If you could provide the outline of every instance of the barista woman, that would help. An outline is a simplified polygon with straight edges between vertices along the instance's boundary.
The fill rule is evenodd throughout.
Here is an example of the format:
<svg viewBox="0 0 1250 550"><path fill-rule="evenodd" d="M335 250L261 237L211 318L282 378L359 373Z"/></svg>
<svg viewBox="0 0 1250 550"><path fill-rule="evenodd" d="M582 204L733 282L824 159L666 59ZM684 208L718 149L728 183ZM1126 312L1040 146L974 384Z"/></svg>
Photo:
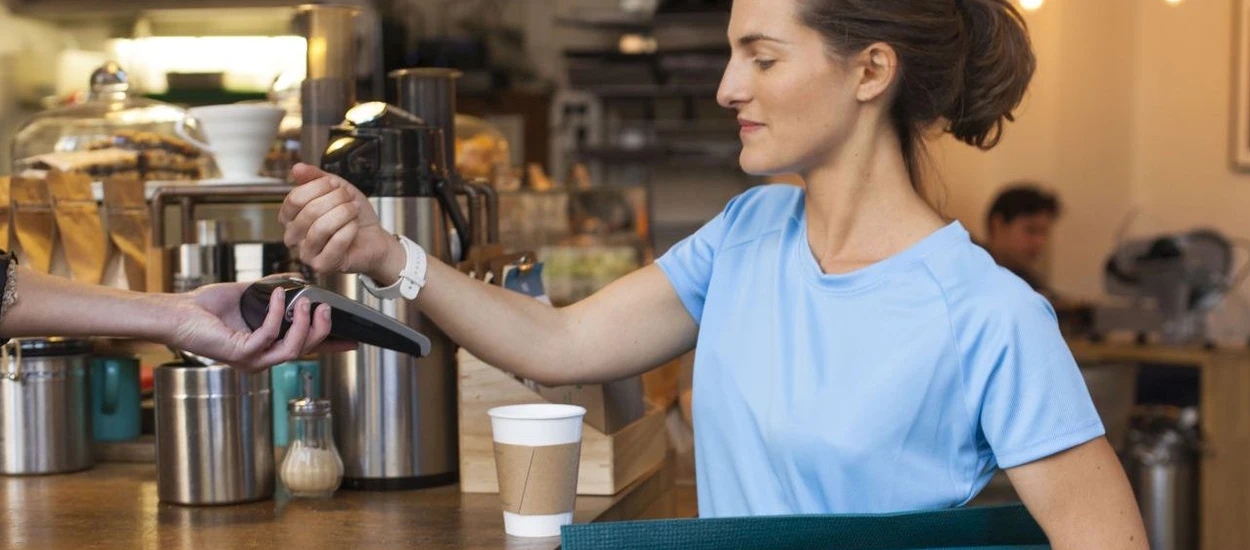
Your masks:
<svg viewBox="0 0 1250 550"><path fill-rule="evenodd" d="M717 217L656 261L580 303L557 310L515 293L477 283L425 254L413 242L386 233L362 193L343 180L302 165L280 215L290 244L318 271L363 273L378 296L414 301L458 343L490 363L544 383L602 382L636 375L698 345L693 386L699 511L704 516L897 512L960 506L977 494L1001 467L1056 548L1145 549L1144 529L1130 488L1047 301L976 246L960 223L949 223L925 201L921 182L923 138L934 127L982 150L995 146L1028 86L1035 64L1024 22L1010 0L735 0L727 34L732 51L717 97L722 106L735 111L740 127L742 168L753 175L799 173L806 186L761 186L734 198Z"/></svg>

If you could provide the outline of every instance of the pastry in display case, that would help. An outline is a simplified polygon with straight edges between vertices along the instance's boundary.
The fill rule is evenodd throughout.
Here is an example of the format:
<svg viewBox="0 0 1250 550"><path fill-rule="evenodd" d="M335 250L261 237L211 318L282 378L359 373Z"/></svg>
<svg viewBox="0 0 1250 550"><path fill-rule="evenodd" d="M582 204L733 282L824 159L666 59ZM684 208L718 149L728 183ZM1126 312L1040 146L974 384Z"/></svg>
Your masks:
<svg viewBox="0 0 1250 550"><path fill-rule="evenodd" d="M504 191L516 190L520 183L512 174L510 144L501 131L494 125L482 118L458 113L455 118L456 146L455 156L457 172L466 179L484 179L497 190Z"/></svg>
<svg viewBox="0 0 1250 550"><path fill-rule="evenodd" d="M553 304L558 307L570 305L586 298L615 281L642 267L644 250L635 243L602 241L594 239L575 239L564 243L545 246L538 249L538 256L544 262L543 279L544 287Z"/></svg>
<svg viewBox="0 0 1250 550"><path fill-rule="evenodd" d="M268 98L270 102L283 108L286 113L279 124L278 133L265 158L261 171L262 176L288 180L292 168L302 160L300 154L302 122L301 97L301 85L304 79L302 74L284 73L276 78L268 93Z"/></svg>
<svg viewBox="0 0 1250 550"><path fill-rule="evenodd" d="M544 267L542 272L543 284L549 298L557 306L567 305L587 297L612 282L652 261L653 257L650 229L649 194L643 186L603 186L586 189L559 188L546 191L526 190L500 193L500 232L502 244L512 250L535 250Z"/></svg>
<svg viewBox="0 0 1250 550"><path fill-rule="evenodd" d="M50 169L85 173L97 180L112 176L132 176L142 181L191 181L213 176L216 170L210 156L176 135L175 127L182 122L191 136L202 140L198 125L188 111L177 106L141 97L132 90L125 72L116 63L108 62L91 75L89 95L79 103L38 113L20 128L12 141L13 175L39 175Z"/></svg>

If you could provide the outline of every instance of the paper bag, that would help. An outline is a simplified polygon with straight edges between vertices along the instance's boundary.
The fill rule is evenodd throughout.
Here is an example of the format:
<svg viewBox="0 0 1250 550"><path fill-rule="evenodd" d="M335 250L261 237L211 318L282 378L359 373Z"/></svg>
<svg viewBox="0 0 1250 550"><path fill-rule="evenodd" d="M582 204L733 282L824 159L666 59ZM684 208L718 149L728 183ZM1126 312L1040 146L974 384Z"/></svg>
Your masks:
<svg viewBox="0 0 1250 550"><path fill-rule="evenodd" d="M12 201L13 225L20 260L25 267L43 273L50 273L56 225L45 180L38 178L12 177L10 190Z"/></svg>
<svg viewBox="0 0 1250 550"><path fill-rule="evenodd" d="M138 291L145 291L147 281L147 245L150 229L149 213L144 193L144 183L136 177L130 176L108 178L104 182L104 199L107 210L109 237L112 243L120 253L120 260L128 289Z"/></svg>
<svg viewBox="0 0 1250 550"><path fill-rule="evenodd" d="M11 200L10 191L10 178L6 176L0 176L0 250L8 251L11 247L10 243L12 224Z"/></svg>
<svg viewBox="0 0 1250 550"><path fill-rule="evenodd" d="M91 188L92 178L86 174L79 172L62 172L54 170L48 173L47 188L52 200L52 206L61 243L74 280L93 285L100 285L108 255L108 242L104 234L103 225Z"/></svg>

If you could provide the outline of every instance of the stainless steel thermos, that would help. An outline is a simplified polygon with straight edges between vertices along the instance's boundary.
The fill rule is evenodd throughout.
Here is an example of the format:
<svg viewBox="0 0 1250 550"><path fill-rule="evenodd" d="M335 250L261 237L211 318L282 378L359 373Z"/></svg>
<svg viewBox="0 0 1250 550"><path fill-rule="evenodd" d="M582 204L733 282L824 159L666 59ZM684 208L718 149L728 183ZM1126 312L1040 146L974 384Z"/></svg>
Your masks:
<svg viewBox="0 0 1250 550"><path fill-rule="evenodd" d="M249 372L223 365L201 365L190 363L175 363L160 366L155 373L158 497L163 502L190 505L225 504L253 501L271 497L274 489L274 460L272 442L270 379L268 372Z"/></svg>
<svg viewBox="0 0 1250 550"><path fill-rule="evenodd" d="M0 375L0 474L15 475L64 473L86 469L94 464L91 447L92 435L88 361L91 348L89 342L82 340L50 339L20 339L11 341L3 346Z"/></svg>

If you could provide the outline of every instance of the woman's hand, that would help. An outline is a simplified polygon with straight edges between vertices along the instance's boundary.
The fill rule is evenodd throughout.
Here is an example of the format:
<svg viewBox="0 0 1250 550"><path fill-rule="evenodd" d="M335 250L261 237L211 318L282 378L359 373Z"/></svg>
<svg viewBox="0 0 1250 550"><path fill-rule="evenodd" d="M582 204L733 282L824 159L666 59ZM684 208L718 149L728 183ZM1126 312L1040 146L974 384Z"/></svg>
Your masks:
<svg viewBox="0 0 1250 550"><path fill-rule="evenodd" d="M336 342L323 344L330 331L330 307L323 304L312 310L307 300L299 300L291 326L283 338L278 339L285 308L284 291L278 290L270 297L269 312L262 325L252 332L244 321L239 306L241 296L249 285L245 283L228 283L207 286L189 293L169 296L175 301L176 321L166 343L172 347L217 360L234 367L249 370L261 369L292 360L315 351L339 351L354 349L355 343Z"/></svg>
<svg viewBox="0 0 1250 550"><path fill-rule="evenodd" d="M402 246L392 235L380 226L377 214L364 195L355 187L341 178L305 164L297 164L292 171L298 186L289 193L281 207L279 218L285 228L284 242L289 247L298 249L301 261L319 273L363 273L381 284L389 284L396 279L406 260Z"/></svg>

